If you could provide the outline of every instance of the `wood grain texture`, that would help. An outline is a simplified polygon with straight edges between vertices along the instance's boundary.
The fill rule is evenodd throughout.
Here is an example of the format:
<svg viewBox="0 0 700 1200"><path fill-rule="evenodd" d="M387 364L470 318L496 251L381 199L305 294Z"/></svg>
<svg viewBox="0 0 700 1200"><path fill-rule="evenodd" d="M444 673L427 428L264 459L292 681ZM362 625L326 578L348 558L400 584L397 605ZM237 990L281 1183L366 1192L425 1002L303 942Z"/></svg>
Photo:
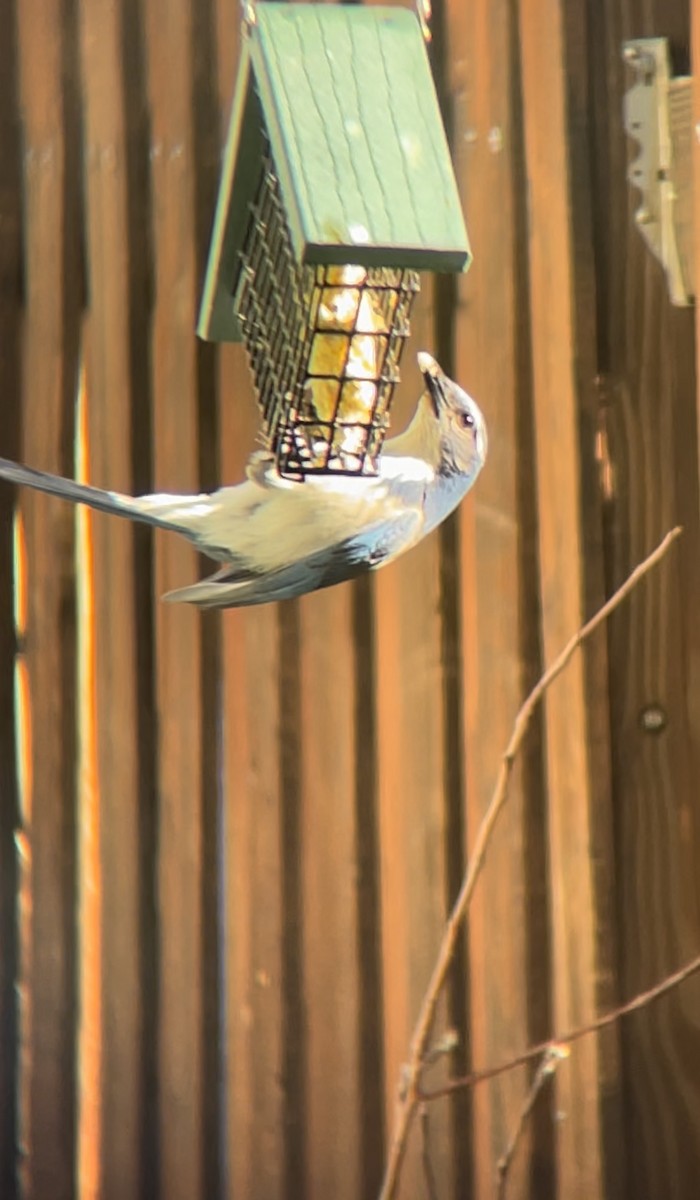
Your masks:
<svg viewBox="0 0 700 1200"><path fill-rule="evenodd" d="M359 1059L361 1114L361 1164L360 1195L376 1194L380 1188L386 1145L385 1102L386 1079L383 1017L381 895L376 692L377 648L372 577L364 577L353 584L353 646L355 658L355 768L354 772L357 876L357 955L359 975Z"/></svg>
<svg viewBox="0 0 700 1200"><path fill-rule="evenodd" d="M402 1062L442 928L524 683L570 634L672 523L685 524L683 541L552 693L530 760L524 763L479 890L436 1032L455 1024L461 1045L425 1077L430 1086L610 1008L698 952L698 854L700 510L693 315L669 308L663 274L633 227L621 115L624 37L668 34L677 71L689 68L686 0L610 0L595 6L448 0L434 16L433 62L452 133L475 263L464 281L425 283L393 420L399 430L419 393L414 351L429 348L482 403L491 432L489 463L456 522L379 576L296 603L212 616L159 606L159 592L198 576L202 564L178 541L94 516L95 708L99 770L100 890L76 921L77 867L76 793L74 515L56 500L20 496L27 537L27 621L19 661L31 708L30 767L15 796L13 668L11 493L0 492L0 1195L16 1200L15 1151L18 1147L23 1195L40 1200L87 1195L240 1200L375 1195ZM91 481L138 492L239 482L259 425L242 349L197 346L194 325L239 44L240 11L227 0L0 0L0 451L71 474L80 329L88 389ZM512 1194L539 1200L695 1200L698 1171L698 983L692 981L600 1039L577 1044L524 1139L510 1179ZM432 1156L441 1198L492 1194L494 1171L527 1080L517 1075L430 1110ZM400 1195L426 1197L417 1126ZM78 1099L78 1027L100 1042Z"/></svg>
<svg viewBox="0 0 700 1200"><path fill-rule="evenodd" d="M241 684L246 681L245 697L252 716L239 722L232 703L233 682L226 690L230 722L227 738L229 853L227 857L229 880L228 922L230 954L227 971L229 1072L229 1194L236 1196L257 1188L264 1197L281 1196L284 1178L285 1146L283 1074L283 981L281 865L281 803L278 758L269 748L278 729L277 658L280 647L274 610L251 621L236 654L238 681L237 708L242 709ZM225 644L229 650L233 643L227 633Z"/></svg>
<svg viewBox="0 0 700 1200"><path fill-rule="evenodd" d="M284 1019L282 920L282 810L278 755L272 750L279 727L279 698L277 688L277 659L280 648L276 611L270 610L244 624L237 616L225 632L224 645L230 663L235 652L236 680L227 677L225 691L228 718L225 751L227 790L227 944L228 1118L228 1195L235 1196L258 1190L263 1198L282 1196L285 1166Z"/></svg>
<svg viewBox="0 0 700 1200"><path fill-rule="evenodd" d="M458 281L454 347L454 376L482 404L489 431L489 456L476 488L459 511L459 620L465 642L463 663L454 665L464 703L464 734L466 749L466 853L470 849L491 796L497 768L523 695L526 672L521 613L527 604L537 621L537 594L523 568L526 511L521 492L523 443L519 410L527 410L529 382L520 346L528 328L521 315L527 304L526 281L520 269L518 163L521 152L519 123L513 111L517 86L512 4L486 2L448 5L448 44L464 46L464 54L447 64L452 110L456 168L471 238L478 251L468 275ZM512 780L508 806L469 914L470 1053L473 1066L508 1059L533 1036L526 990L520 985L526 976L528 925L539 928L538 958L547 959L546 927L535 896L528 893L524 822L528 812L521 769ZM475 1194L486 1197L495 1192L495 1167L515 1126L527 1084L524 1073L515 1073L475 1092L473 1099ZM510 1186L514 1195L525 1195L532 1150L527 1136L514 1163Z"/></svg>
<svg viewBox="0 0 700 1200"><path fill-rule="evenodd" d="M225 1105L222 1062L225 1035L224 1016L224 881L222 848L225 835L225 799L222 776L221 737L221 694L222 623L219 614L209 612L201 617L202 746L201 879L202 986L203 994L200 1032L202 1052L202 1124L204 1141L202 1195L220 1198L224 1192L225 1143L224 1117ZM192 17L192 128L194 163L194 188L195 308L198 306L219 179L221 130L219 82L217 70L217 12L215 0L206 0L194 6ZM218 349L195 339L198 421L199 474L201 490L212 491L221 480Z"/></svg>
<svg viewBox="0 0 700 1200"><path fill-rule="evenodd" d="M22 1177L27 1196L69 1199L75 1187L75 934L73 920L75 897L75 601L73 574L73 514L66 505L23 496L20 501L26 535L28 604L26 648L32 740L31 782L23 799L22 824L26 839L31 894L21 984L25 998L21 1092L26 1123L20 1135L30 1152ZM26 462L61 473L71 473L73 458L73 423L77 384L81 294L79 158L75 12L69 4L25 4L19 12L20 86L25 145L24 200L26 221L22 455Z"/></svg>
<svg viewBox="0 0 700 1200"><path fill-rule="evenodd" d="M140 760L153 749L143 743L152 729L143 703L148 677L140 648L149 618L148 576L136 586L133 527L104 518L90 519L93 578L95 720L99 824L100 954L98 985L101 997L100 1061L99 1120L99 1185L104 1198L139 1192L144 1151L152 1159L142 1086L151 1058L145 1046L143 1004L154 1001L142 988L142 912L143 885L141 841L146 833L146 813L154 800L143 785L150 775ZM134 110L144 102L143 80L131 79L129 99L125 93L125 65L138 61L138 24L129 20L128 6L81 4L81 33L84 97L89 315L86 331L86 375L90 480L97 485L131 493L139 490L133 452L139 426L133 409L148 398L149 386L135 317L146 318L145 297L139 286L143 277L134 260L142 255L143 243L133 224L136 156L148 148L139 139ZM123 45L128 37L133 48L125 62ZM136 612L139 598L145 607Z"/></svg>
<svg viewBox="0 0 700 1200"><path fill-rule="evenodd" d="M306 598L300 605L301 667L300 717L303 732L301 789L303 942L303 974L306 1023L306 1132L310 1197L336 1196L350 1199L361 1194L360 987L358 922L357 869L358 836L356 826L354 770L356 763L352 587L348 586ZM365 696L361 702L372 704L372 696Z"/></svg>
<svg viewBox="0 0 700 1200"><path fill-rule="evenodd" d="M595 330L585 318L594 300L590 265L591 233L583 169L588 138L580 110L585 101L586 28L567 16L563 4L544 2L521 10L522 82L529 221L529 266L537 469L542 638L545 660L550 660L588 613L595 572L597 500L587 487L595 444L582 414L594 380ZM588 659L578 658L548 693L545 711L554 1028L574 1027L595 1017L602 969L609 966L609 954L599 943L601 904L606 902L594 864L599 855L606 862L594 799L607 778L600 769L599 729L588 705ZM557 1131L559 1187L563 1194L590 1198L603 1194L606 1165L601 1122L603 1072L601 1043L589 1043L556 1078L557 1106L564 1114ZM599 692L595 712L604 716Z"/></svg>
<svg viewBox="0 0 700 1200"><path fill-rule="evenodd" d="M158 762L157 887L158 939L158 1106L159 1184L163 1197L191 1200L204 1194L204 1130L202 865L203 807L201 617L188 606L157 606L155 621L155 666ZM199 491L198 395L194 330L196 301L195 202L192 97L192 52L193 6L186 0L170 3L152 0L145 4L151 132L155 304L152 330L153 410L153 482L157 491ZM180 540L163 537L155 541L154 583L158 595L198 576L195 553Z"/></svg>
<svg viewBox="0 0 700 1200"><path fill-rule="evenodd" d="M285 1146L283 923L283 841L282 786L279 743L280 725L279 660L283 650L275 606L226 613L222 629L224 820L225 934L226 1196L232 1198L258 1193L263 1200L280 1200L284 1194ZM241 348L227 348L221 352L220 381L222 477L230 482L239 478L254 438L256 419L248 369Z"/></svg>
<svg viewBox="0 0 700 1200"><path fill-rule="evenodd" d="M391 1129L397 1082L421 999L427 982L446 911L448 884L448 809L445 792L445 714L442 645L440 540L435 535L398 562L377 574L375 583L378 791L380 843L381 910L387 1129ZM441 1192L449 1196L455 1180L454 1149L448 1112L444 1108L431 1111L432 1157ZM397 431L412 413L423 383L414 362L407 354L402 371L403 379L398 408L392 422ZM426 287L416 306L412 327L415 349L432 345L432 289ZM415 1138L404 1166L403 1185L406 1197L424 1195L425 1188L418 1142ZM437 1037L452 1017L446 1000L442 1000L436 1032ZM445 1063L435 1071L439 1078Z"/></svg>
<svg viewBox="0 0 700 1200"><path fill-rule="evenodd" d="M691 65L700 63L700 4L695 0L691 0L690 11L690 57ZM700 193L700 140L696 137L692 143L692 183L694 200ZM700 73L696 70L693 75L692 92L692 124L695 129L700 116ZM695 224L693 229L694 245L694 281L700 280L700 240ZM696 320L695 327L695 347L700 343L700 306L696 303L694 308ZM696 408L696 421L698 433L698 452L700 457L700 391L699 389ZM700 286L696 283L696 291L700 291Z"/></svg>
<svg viewBox="0 0 700 1200"><path fill-rule="evenodd" d="M676 523L684 525L683 548L629 602L610 627L610 693L617 856L620 961L623 995L632 995L698 952L698 884L697 783L699 762L697 589L700 585L698 549L697 416L692 400L696 391L693 314L671 307L661 265L649 254L631 216L638 200L625 183L626 164L633 149L609 114L619 111L629 77L616 65L619 44L630 37L668 36L675 73L689 70L689 6L683 3L611 4L594 28L607 83L605 108L597 112L600 165L596 194L605 426L610 492L606 523L608 576L614 586L667 528ZM690 982L624 1025L622 1044L625 1075L625 1123L631 1194L647 1200L659 1193L684 1200L695 1193L698 1174L698 983ZM654 733L653 720L660 715L661 725Z"/></svg>
<svg viewBox="0 0 700 1200"><path fill-rule="evenodd" d="M284 1194L285 1142L283 938L283 868L279 666L281 647L277 608L270 606L224 614L222 621L221 679L222 713L223 829L221 848L223 878L224 1074L224 1195L230 1200L258 1192L263 1200L280 1200ZM258 420L249 371L242 347L225 346L219 349L218 392L221 479L228 483L238 483L255 442ZM220 143L224 141L234 83L239 44L238 20L225 0L219 0L216 11Z"/></svg>
<svg viewBox="0 0 700 1200"><path fill-rule="evenodd" d="M16 645L13 608L14 565L13 560L14 494L5 487L0 494L0 1194L12 1200L17 1196L16 1162L18 1135L16 1094L18 1081L18 1011L16 987L18 968L17 894L19 877L14 836L19 824L19 798L15 765L16 743L14 664ZM20 314L22 261L21 152L16 46L16 20L13 3L6 1L0 5L0 18L7 33L0 43L0 244L0 396L0 445L5 456L16 457L19 452L22 354Z"/></svg>
<svg viewBox="0 0 700 1200"><path fill-rule="evenodd" d="M100 816L97 777L97 740L95 716L95 627L93 603L93 566L91 532L87 509L76 510L76 587L77 613L76 648L77 670L76 688L77 750L76 852L77 864L77 922L80 933L80 951L77 962L76 1003L78 1015L77 1048L77 1108L76 1155L79 1192L84 1196L93 1196L99 1193L102 1170L102 987L101 955L102 949L102 879L100 845ZM81 370L76 419L76 479L87 480L87 428L85 372Z"/></svg>

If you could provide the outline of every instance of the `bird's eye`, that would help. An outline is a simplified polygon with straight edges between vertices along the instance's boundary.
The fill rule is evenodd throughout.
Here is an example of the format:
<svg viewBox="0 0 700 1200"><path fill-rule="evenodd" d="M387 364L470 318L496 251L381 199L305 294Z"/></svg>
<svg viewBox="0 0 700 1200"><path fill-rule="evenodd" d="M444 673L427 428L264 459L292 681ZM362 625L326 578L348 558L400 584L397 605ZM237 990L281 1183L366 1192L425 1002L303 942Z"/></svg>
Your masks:
<svg viewBox="0 0 700 1200"><path fill-rule="evenodd" d="M473 415L468 412L461 412L459 418L459 423L461 428L466 429L473 428L475 423Z"/></svg>

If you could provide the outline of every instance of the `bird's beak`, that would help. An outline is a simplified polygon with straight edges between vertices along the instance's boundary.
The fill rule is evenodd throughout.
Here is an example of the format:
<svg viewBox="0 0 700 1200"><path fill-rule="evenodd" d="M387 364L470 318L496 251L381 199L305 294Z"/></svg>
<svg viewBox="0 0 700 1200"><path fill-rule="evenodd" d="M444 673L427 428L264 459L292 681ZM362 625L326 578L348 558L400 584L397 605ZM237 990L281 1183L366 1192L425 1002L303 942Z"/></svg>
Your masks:
<svg viewBox="0 0 700 1200"><path fill-rule="evenodd" d="M417 355L418 366L425 379L427 389L435 415L439 416L444 399L443 392L443 381L444 377L441 368L434 358L428 352L420 351Z"/></svg>

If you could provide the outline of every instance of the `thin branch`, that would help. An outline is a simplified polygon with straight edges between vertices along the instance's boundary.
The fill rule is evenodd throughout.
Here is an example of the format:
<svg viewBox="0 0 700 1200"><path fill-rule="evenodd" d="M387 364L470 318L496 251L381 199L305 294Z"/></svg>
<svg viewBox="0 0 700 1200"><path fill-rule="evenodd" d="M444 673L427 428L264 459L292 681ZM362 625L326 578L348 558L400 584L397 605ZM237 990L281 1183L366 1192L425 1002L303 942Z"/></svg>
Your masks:
<svg viewBox="0 0 700 1200"><path fill-rule="evenodd" d="M436 1063L443 1057L453 1052L459 1043L459 1036L456 1029L448 1029L427 1051L422 1060L422 1068L424 1069Z"/></svg>
<svg viewBox="0 0 700 1200"><path fill-rule="evenodd" d="M547 1082L552 1079L558 1066L569 1054L568 1047L552 1045L545 1052L520 1111L514 1131L503 1154L497 1164L497 1173L498 1183L497 1194L498 1200L505 1200L508 1173L528 1119L533 1110L539 1095Z"/></svg>
<svg viewBox="0 0 700 1200"><path fill-rule="evenodd" d="M430 1131L430 1119L428 1106L424 1103L420 1110L420 1122L422 1134L422 1149L421 1156L428 1200L438 1200L438 1194L437 1183L431 1154Z"/></svg>
<svg viewBox="0 0 700 1200"><path fill-rule="evenodd" d="M509 743L503 756L491 801L481 824L460 890L446 924L434 969L426 991L410 1045L408 1062L402 1070L402 1090L397 1110L397 1116L379 1200L390 1200L394 1195L409 1133L419 1101L419 1088L422 1066L438 1000L452 960L461 924L468 909L493 831L507 798L509 782L515 759L534 712L548 688L568 664L576 650L608 617L636 586L639 582L663 557L682 531L680 526L668 532L655 550L635 568L626 581L598 611L572 638L532 690L517 714Z"/></svg>
<svg viewBox="0 0 700 1200"><path fill-rule="evenodd" d="M423 1102L450 1095L461 1089L468 1088L506 1073L539 1057L554 1047L573 1043L584 1037L598 1032L630 1014L644 1008L676 987L689 977L700 972L700 954L677 971L666 977L659 983L590 1023L554 1039L535 1045L516 1057L496 1067L484 1069L452 1080L439 1088L425 1092L419 1090L418 1099Z"/></svg>

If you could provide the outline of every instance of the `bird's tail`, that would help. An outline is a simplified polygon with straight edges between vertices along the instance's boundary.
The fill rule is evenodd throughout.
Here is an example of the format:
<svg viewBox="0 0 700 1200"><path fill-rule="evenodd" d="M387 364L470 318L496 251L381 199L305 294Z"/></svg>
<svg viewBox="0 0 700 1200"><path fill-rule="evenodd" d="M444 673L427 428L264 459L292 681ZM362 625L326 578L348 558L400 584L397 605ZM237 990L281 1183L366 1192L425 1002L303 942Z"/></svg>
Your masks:
<svg viewBox="0 0 700 1200"><path fill-rule="evenodd" d="M0 478L19 486L32 488L96 510L158 527L186 533L193 527L192 515L200 498L191 496L151 495L134 498L119 493L101 489L42 471L20 465L10 460L0 458Z"/></svg>

